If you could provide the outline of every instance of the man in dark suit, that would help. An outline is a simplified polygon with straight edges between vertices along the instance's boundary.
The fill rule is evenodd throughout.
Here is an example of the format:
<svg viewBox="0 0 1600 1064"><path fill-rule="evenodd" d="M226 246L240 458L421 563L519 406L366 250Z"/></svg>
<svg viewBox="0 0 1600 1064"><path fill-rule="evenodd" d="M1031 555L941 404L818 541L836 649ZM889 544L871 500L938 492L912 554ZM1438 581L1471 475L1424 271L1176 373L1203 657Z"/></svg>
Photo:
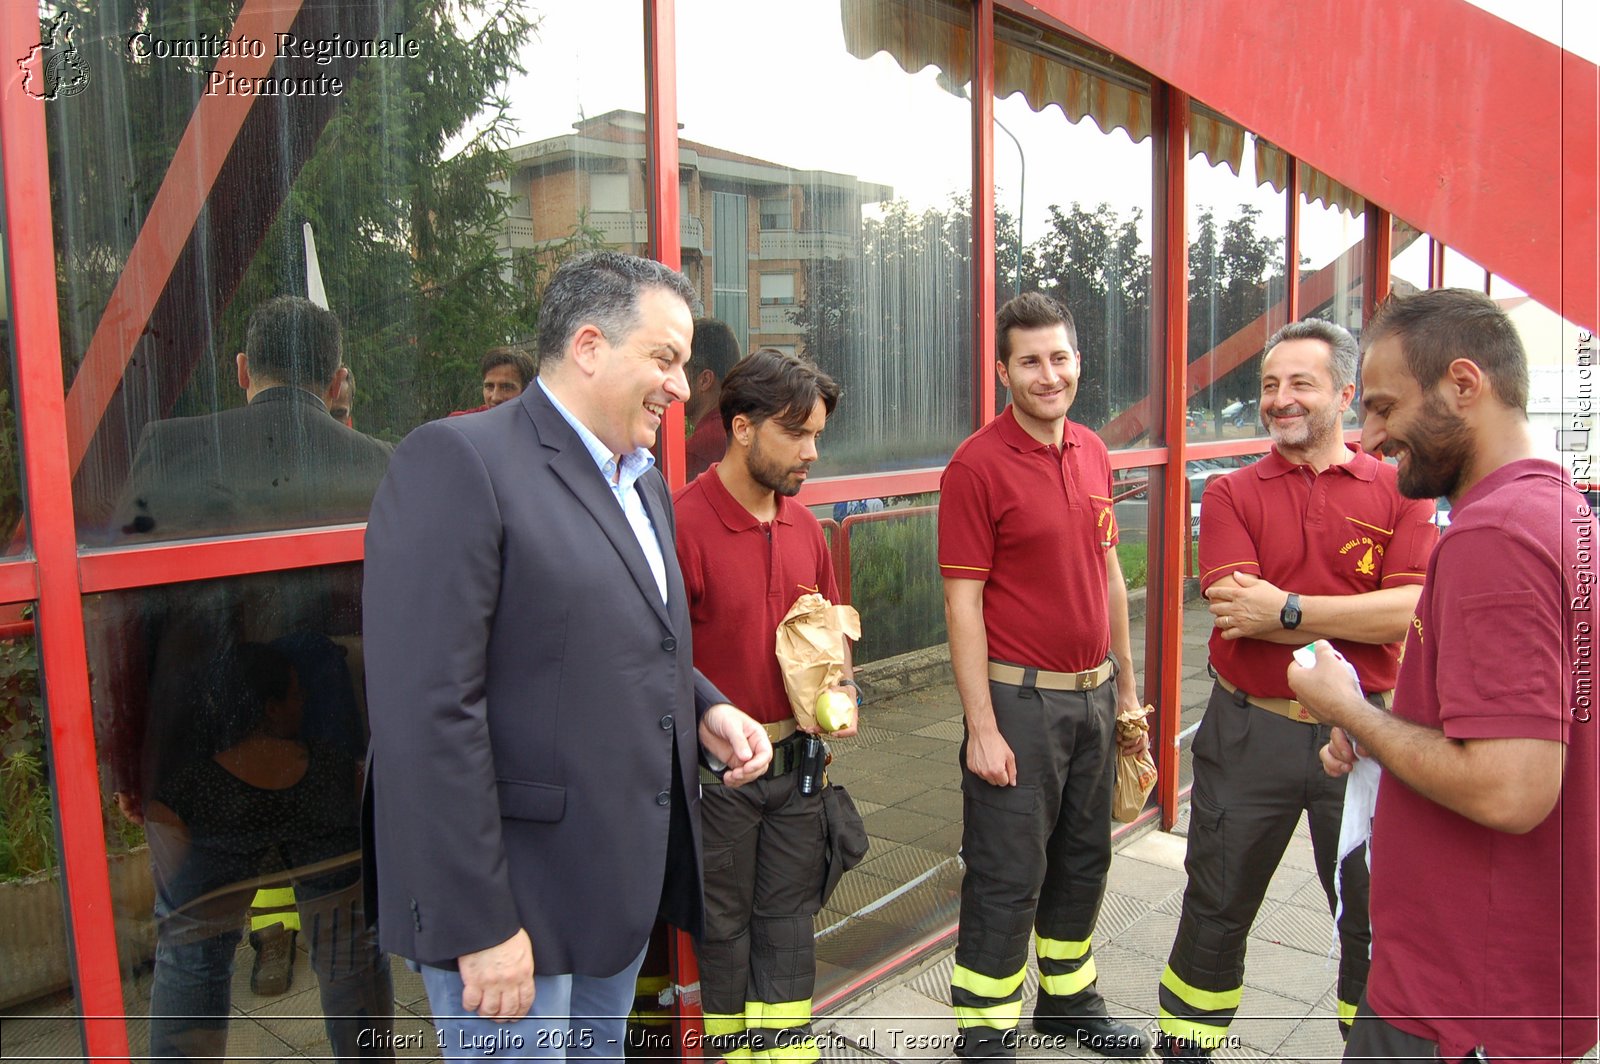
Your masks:
<svg viewBox="0 0 1600 1064"><path fill-rule="evenodd" d="M374 503L367 535L363 613L373 734L369 778L380 934L386 948L420 963L445 1055L619 1056L636 973L657 914L696 934L702 926L697 759L701 745L729 785L760 777L772 756L764 731L693 669L687 600L673 545L673 511L649 451L670 403L686 399L694 294L684 275L648 260L602 251L568 261L553 276L541 307L538 380L518 398L473 417L439 420L417 429L399 447Z"/></svg>
<svg viewBox="0 0 1600 1064"><path fill-rule="evenodd" d="M346 567L271 573L162 587L105 597L92 607L90 630L107 636L92 643L97 705L111 708L107 749L117 806L132 822L146 824L156 868L157 959L151 997L151 1056L206 1059L226 1053L233 957L256 887L290 882L318 978L331 1050L339 1059L393 1055L385 1039L393 1006L389 969L361 910L358 791L364 731L347 656L356 639L356 569ZM390 449L331 418L327 404L346 379L339 322L331 313L299 297L283 296L262 303L249 319L244 350L234 360L246 405L209 415L154 422L145 428L112 529L116 544L363 520L387 464ZM261 786L241 788L210 737L225 732L232 709L214 696L245 646L273 644L289 662L302 712L301 723L245 774ZM314 832L298 798L310 785L303 761L307 747L316 749L320 777L347 782L319 801ZM226 814L229 788L275 803L272 815ZM215 787L204 795L178 793L206 772ZM173 816L173 809L203 810L207 817Z"/></svg>

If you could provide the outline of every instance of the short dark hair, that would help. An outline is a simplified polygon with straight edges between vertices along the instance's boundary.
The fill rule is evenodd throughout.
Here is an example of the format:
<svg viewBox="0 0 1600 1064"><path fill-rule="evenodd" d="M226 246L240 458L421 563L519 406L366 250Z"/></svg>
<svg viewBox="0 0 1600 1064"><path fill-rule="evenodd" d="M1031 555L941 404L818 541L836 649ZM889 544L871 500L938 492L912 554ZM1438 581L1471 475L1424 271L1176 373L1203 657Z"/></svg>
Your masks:
<svg viewBox="0 0 1600 1064"><path fill-rule="evenodd" d="M731 433L733 418L742 414L758 425L771 418L786 428L799 429L808 420L818 399L822 400L827 414L831 416L842 393L839 385L812 362L797 355L770 348L761 348L736 364L723 381L719 406L724 428Z"/></svg>
<svg viewBox="0 0 1600 1064"><path fill-rule="evenodd" d="M342 335L338 319L329 311L301 297L286 295L272 298L255 309L247 324L245 352L251 375L263 382L300 387L321 393L327 390L342 361Z"/></svg>
<svg viewBox="0 0 1600 1064"><path fill-rule="evenodd" d="M718 381L725 379L729 372L740 359L740 349L738 340L730 326L715 318L702 317L695 319L692 344L690 373L697 373L702 369L710 369Z"/></svg>
<svg viewBox="0 0 1600 1064"><path fill-rule="evenodd" d="M1470 289L1452 288L1420 291L1410 295L1392 294L1383 302L1365 328L1362 339L1363 350L1390 336L1397 338L1409 372L1424 390L1432 388L1447 373L1450 363L1461 357L1480 366L1500 403L1525 412L1528 400L1529 374L1526 353L1519 334L1504 310L1485 293Z"/></svg>
<svg viewBox="0 0 1600 1064"><path fill-rule="evenodd" d="M996 334L998 358L1001 363L1008 364L1011 351L1010 331L1015 328L1028 329L1064 325L1069 345L1074 353L1079 353L1078 339L1073 315L1060 301L1038 292L1028 292L1015 297L1005 303L999 311L996 321Z"/></svg>
<svg viewBox="0 0 1600 1064"><path fill-rule="evenodd" d="M1304 339L1320 340L1330 348L1329 368L1335 389L1340 391L1347 385L1356 383L1359 354L1356 341L1349 331L1336 323L1320 318L1312 317L1284 325L1268 339L1264 351L1269 352L1281 342Z"/></svg>
<svg viewBox="0 0 1600 1064"><path fill-rule="evenodd" d="M690 280L683 274L656 261L612 251L586 252L567 260L555 272L545 292L540 310L537 349L540 364L553 364L564 358L566 345L584 324L594 324L612 343L619 343L637 328L639 296L647 288L662 288L680 297L693 313L698 310L699 301Z"/></svg>
<svg viewBox="0 0 1600 1064"><path fill-rule="evenodd" d="M522 388L526 388L537 374L538 366L536 359L528 351L524 344L492 347L486 352L480 363L479 376L484 377L493 369L503 365L511 365L520 378Z"/></svg>

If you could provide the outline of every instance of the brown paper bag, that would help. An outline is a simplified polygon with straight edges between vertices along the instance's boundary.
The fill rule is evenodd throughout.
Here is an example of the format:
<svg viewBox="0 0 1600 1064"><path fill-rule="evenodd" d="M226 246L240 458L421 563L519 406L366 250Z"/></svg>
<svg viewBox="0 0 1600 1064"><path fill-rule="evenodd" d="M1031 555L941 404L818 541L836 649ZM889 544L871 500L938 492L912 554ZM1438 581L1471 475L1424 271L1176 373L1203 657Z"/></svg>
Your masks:
<svg viewBox="0 0 1600 1064"><path fill-rule="evenodd" d="M860 639L860 617L852 606L831 604L820 593L807 593L796 600L778 627L776 634L776 653L793 713L800 729L816 730L815 702L819 694L842 678L845 658L845 638Z"/></svg>
<svg viewBox="0 0 1600 1064"><path fill-rule="evenodd" d="M1157 779L1157 770L1149 749L1136 757L1118 752L1117 758L1113 818L1120 822L1131 822L1139 816ZM1119 714L1116 724L1116 738L1119 743L1128 741L1137 735L1148 733L1147 716L1153 712L1153 706L1147 704L1141 709Z"/></svg>

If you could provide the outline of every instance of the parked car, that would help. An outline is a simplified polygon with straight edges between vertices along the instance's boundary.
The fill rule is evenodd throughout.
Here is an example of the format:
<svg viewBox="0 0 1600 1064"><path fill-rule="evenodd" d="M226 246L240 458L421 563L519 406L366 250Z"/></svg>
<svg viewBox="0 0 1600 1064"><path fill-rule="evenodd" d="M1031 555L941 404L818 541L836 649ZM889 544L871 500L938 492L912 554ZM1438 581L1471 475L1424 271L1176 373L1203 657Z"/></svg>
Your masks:
<svg viewBox="0 0 1600 1064"><path fill-rule="evenodd" d="M1206 487L1213 478L1226 474L1230 470L1220 469L1207 469L1189 474L1191 526L1191 536L1195 538L1199 537L1201 518L1201 502Z"/></svg>

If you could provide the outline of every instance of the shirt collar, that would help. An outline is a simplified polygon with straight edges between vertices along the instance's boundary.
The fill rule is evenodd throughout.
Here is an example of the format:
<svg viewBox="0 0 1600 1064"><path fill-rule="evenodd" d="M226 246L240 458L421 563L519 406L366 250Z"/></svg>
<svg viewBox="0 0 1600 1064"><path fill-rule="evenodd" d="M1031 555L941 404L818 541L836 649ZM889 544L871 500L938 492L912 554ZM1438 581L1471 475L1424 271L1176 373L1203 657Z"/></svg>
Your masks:
<svg viewBox="0 0 1600 1064"><path fill-rule="evenodd" d="M310 390L290 385L275 385L258 391L254 398L249 400L247 405L284 401L314 404L326 412L327 408L323 399Z"/></svg>
<svg viewBox="0 0 1600 1064"><path fill-rule="evenodd" d="M1018 452L1027 453L1044 449L1048 446L1030 435L1016 420L1013 408L1009 403L996 419L999 424L997 430L1003 442ZM1076 424L1066 419L1063 428L1063 448L1080 446L1080 441L1075 437Z"/></svg>
<svg viewBox="0 0 1600 1064"><path fill-rule="evenodd" d="M1346 462L1329 467L1329 471L1337 470L1369 483L1376 477L1379 460L1357 446L1346 443L1345 448L1352 452L1352 457ZM1258 477L1263 480L1272 479L1304 467L1285 459L1275 444L1270 451L1253 466Z"/></svg>
<svg viewBox="0 0 1600 1064"><path fill-rule="evenodd" d="M713 510L729 531L738 532L758 529L762 523L732 496L717 474L721 461L714 464L695 481L702 487ZM778 495L776 515L773 523L786 525L791 523L787 508L790 500Z"/></svg>
<svg viewBox="0 0 1600 1064"><path fill-rule="evenodd" d="M536 378L538 385L556 410L574 430L602 473L607 483L626 489L655 464L655 458L648 449L639 448L621 457L621 476L619 482L617 458L602 441L562 404L552 391L545 386L542 379Z"/></svg>
<svg viewBox="0 0 1600 1064"><path fill-rule="evenodd" d="M1452 527L1462 511L1478 500L1520 478L1530 476L1541 476L1548 477L1562 484L1570 484L1566 473L1558 463L1538 458L1526 458L1510 462L1490 472L1452 505Z"/></svg>

